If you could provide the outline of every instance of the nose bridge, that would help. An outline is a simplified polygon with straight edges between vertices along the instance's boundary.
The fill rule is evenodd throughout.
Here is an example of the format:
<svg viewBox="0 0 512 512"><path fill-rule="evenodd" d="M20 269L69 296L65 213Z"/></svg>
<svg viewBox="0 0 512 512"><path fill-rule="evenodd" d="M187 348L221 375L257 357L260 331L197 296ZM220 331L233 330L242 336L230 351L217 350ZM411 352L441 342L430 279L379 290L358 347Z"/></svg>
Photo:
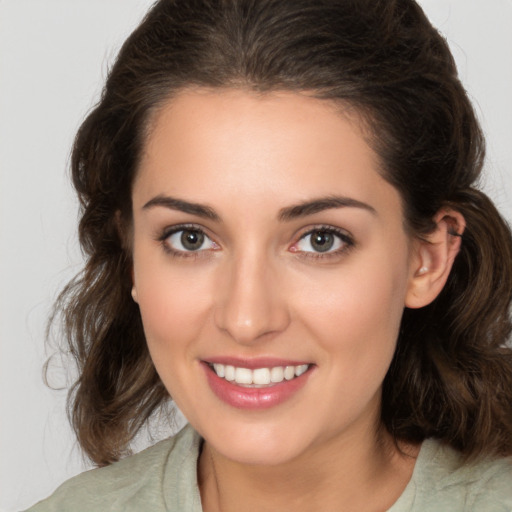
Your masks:
<svg viewBox="0 0 512 512"><path fill-rule="evenodd" d="M271 260L265 250L255 247L246 247L233 254L223 274L220 286L218 303L216 310L216 322L218 327L227 332L237 342L243 344L249 344L257 340L266 334L278 332L286 328L289 318L286 304L280 292L276 266Z"/></svg>

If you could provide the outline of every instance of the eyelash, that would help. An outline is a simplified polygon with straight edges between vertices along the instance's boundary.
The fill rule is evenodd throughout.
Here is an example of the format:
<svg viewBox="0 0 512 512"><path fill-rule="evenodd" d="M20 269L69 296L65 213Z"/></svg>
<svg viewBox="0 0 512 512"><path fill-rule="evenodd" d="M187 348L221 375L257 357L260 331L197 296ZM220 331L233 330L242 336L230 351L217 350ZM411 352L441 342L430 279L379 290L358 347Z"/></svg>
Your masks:
<svg viewBox="0 0 512 512"><path fill-rule="evenodd" d="M333 251L320 252L310 251L299 251L297 250L291 251L303 258L323 259L324 260L331 258L338 258L347 253L355 247L355 242L352 236L345 231L331 226L319 225L309 229L300 236L297 242L294 243L292 247L294 247L307 237L312 235L315 233L325 233L333 235L342 243L341 247Z"/></svg>
<svg viewBox="0 0 512 512"><path fill-rule="evenodd" d="M290 252L294 253L303 258L324 259L339 257L354 248L356 244L352 236L345 231L331 226L319 225L311 228L304 232L290 248ZM218 247L216 243L207 235L202 227L192 224L184 224L170 227L164 230L157 238L166 253L174 257L191 258L206 257L210 250L185 251L173 249L167 242L171 236L182 231L189 231L198 233L203 235ZM342 246L334 251L319 252L311 251L301 251L293 248L307 237L315 233L324 233L333 235L341 242Z"/></svg>
<svg viewBox="0 0 512 512"><path fill-rule="evenodd" d="M184 231L196 232L196 233L204 235L207 239L211 240L211 238L207 235L202 227L192 224L185 224L181 225L178 225L165 229L161 235L156 238L161 244L165 252L173 257L186 258L192 258L205 257L209 251L207 250L187 251L177 250L171 247L166 241L174 234ZM211 241L216 245L215 242Z"/></svg>

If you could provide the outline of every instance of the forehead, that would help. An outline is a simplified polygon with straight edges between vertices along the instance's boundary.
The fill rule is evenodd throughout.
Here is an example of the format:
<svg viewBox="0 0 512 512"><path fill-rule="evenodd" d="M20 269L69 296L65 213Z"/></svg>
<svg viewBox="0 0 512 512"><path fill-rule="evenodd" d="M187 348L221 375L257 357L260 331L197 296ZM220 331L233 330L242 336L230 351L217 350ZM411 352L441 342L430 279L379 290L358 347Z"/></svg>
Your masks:
<svg viewBox="0 0 512 512"><path fill-rule="evenodd" d="M368 143L359 118L353 113L332 102L293 92L277 92L260 95L242 90L208 90L197 89L184 91L166 103L156 114L152 120L138 174L134 186L134 202L148 200L158 194L167 194L208 204L217 201L262 206L272 199L276 208L313 197L341 194L367 202L377 193L385 199L398 199L397 192L379 174L379 159Z"/></svg>

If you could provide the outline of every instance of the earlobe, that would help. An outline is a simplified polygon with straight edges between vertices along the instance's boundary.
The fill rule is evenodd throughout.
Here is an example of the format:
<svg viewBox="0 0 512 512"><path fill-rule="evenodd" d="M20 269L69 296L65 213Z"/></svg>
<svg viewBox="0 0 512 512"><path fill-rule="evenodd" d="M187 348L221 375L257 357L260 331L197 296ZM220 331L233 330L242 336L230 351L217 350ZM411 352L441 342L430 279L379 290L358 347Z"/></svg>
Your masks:
<svg viewBox="0 0 512 512"><path fill-rule="evenodd" d="M135 284L134 268L132 263L132 265L130 271L132 287L131 292L132 299L133 299L135 303L138 303L137 291L134 282Z"/></svg>
<svg viewBox="0 0 512 512"><path fill-rule="evenodd" d="M442 208L433 219L436 226L435 230L424 238L415 240L414 254L411 260L411 275L406 297L405 306L411 308L421 308L431 303L439 294L445 285L462 242L462 234L465 228L465 220L460 212L446 208Z"/></svg>

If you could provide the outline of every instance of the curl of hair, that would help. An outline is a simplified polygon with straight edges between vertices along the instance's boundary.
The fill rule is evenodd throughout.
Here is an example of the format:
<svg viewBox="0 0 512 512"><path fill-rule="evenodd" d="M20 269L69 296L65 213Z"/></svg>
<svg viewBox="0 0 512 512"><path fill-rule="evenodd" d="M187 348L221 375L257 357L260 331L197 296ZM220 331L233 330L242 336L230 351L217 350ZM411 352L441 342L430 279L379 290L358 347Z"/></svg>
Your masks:
<svg viewBox="0 0 512 512"><path fill-rule="evenodd" d="M511 332L510 307L512 296L512 235L490 200L476 189L460 193L445 204L461 212L467 223L460 252L444 289L433 303L421 309L407 309L404 313L396 354L384 382L382 418L389 431L398 439L417 442L429 437L442 439L471 459L490 454L507 456L512 453L512 349L505 344Z"/></svg>
<svg viewBox="0 0 512 512"><path fill-rule="evenodd" d="M420 441L429 435L444 440L468 456L512 453L512 350L505 345L510 332L510 305L512 298L512 241L510 231L490 201L475 188L484 160L484 143L474 112L459 80L448 46L413 0L159 0L123 46L109 76L99 104L86 119L76 137L72 157L72 178L81 203L80 241L87 259L84 271L62 293L56 308L63 313L69 350L77 362L80 375L69 396L70 414L79 442L90 458L99 465L109 464L127 453L130 441L151 414L170 398L151 363L137 306L131 299L131 188L154 113L175 94L187 87L234 87L264 93L278 90L301 91L354 108L368 129L370 143L380 157L382 175L402 194L406 228L419 237L433 231L433 215L444 205L462 212L467 222L461 249L445 289L429 307L404 312L397 350L383 386L382 421L396 439Z"/></svg>

